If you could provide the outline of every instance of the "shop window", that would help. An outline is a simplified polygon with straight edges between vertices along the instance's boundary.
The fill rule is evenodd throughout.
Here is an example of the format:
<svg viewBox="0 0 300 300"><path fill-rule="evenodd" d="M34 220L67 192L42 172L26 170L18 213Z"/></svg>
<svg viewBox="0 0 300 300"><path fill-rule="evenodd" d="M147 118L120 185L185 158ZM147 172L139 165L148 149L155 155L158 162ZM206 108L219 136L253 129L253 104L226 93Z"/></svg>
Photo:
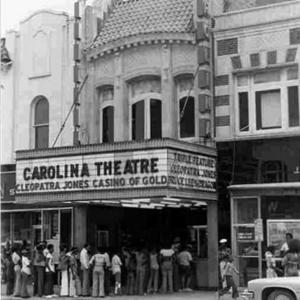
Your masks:
<svg viewBox="0 0 300 300"><path fill-rule="evenodd" d="M248 98L248 93L246 92L241 92L243 93L239 93L239 127L240 131L248 131L249 129L249 117Z"/></svg>
<svg viewBox="0 0 300 300"><path fill-rule="evenodd" d="M264 129L268 129L281 128L281 107L280 90L271 90L269 91L256 92L256 124L257 130Z"/></svg>
<svg viewBox="0 0 300 300"><path fill-rule="evenodd" d="M289 122L289 126L292 127L299 126L299 97L298 86L291 86L293 87L288 87L288 104Z"/></svg>
<svg viewBox="0 0 300 300"><path fill-rule="evenodd" d="M142 100L132 105L132 140L142 140L145 138L144 133L145 118L144 117L145 113L144 106L144 100Z"/></svg>
<svg viewBox="0 0 300 300"><path fill-rule="evenodd" d="M102 111L102 142L105 143L110 143L114 142L114 107L112 106L106 106Z"/></svg>
<svg viewBox="0 0 300 300"><path fill-rule="evenodd" d="M34 126L33 124L34 129L35 145L35 149L46 148L49 146L49 106L48 101L46 98L42 97L36 103L34 109Z"/></svg>
<svg viewBox="0 0 300 300"><path fill-rule="evenodd" d="M261 168L261 182L264 183L280 182L285 181L285 175L284 177L285 171L284 173L285 169L284 167L280 161L266 161L262 163Z"/></svg>
<svg viewBox="0 0 300 300"><path fill-rule="evenodd" d="M185 138L194 137L195 135L195 107L194 98L192 97L186 98L188 97L185 97L180 99L179 104L179 108L180 128L180 136L181 138Z"/></svg>
<svg viewBox="0 0 300 300"><path fill-rule="evenodd" d="M10 232L11 230L11 213L2 213L1 216L1 242L2 244L7 242L11 240Z"/></svg>

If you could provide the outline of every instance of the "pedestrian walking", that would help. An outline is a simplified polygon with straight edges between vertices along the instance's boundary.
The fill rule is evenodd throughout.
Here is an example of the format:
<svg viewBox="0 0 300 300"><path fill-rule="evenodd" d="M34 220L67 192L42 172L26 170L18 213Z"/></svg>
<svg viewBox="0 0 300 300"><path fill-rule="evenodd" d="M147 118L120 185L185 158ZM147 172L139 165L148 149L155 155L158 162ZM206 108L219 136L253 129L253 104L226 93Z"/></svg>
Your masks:
<svg viewBox="0 0 300 300"><path fill-rule="evenodd" d="M24 298L28 298L30 297L28 291L29 278L31 274L31 262L29 258L29 251L25 248L24 247L21 253L22 255L21 260L22 258L21 277L21 297Z"/></svg>
<svg viewBox="0 0 300 300"><path fill-rule="evenodd" d="M149 255L150 261L150 274L148 282L147 292L149 293L154 292L152 293L157 293L158 291L158 283L159 271L158 254L156 249L154 246L150 252L150 257Z"/></svg>
<svg viewBox="0 0 300 300"><path fill-rule="evenodd" d="M92 257L89 263L93 268L93 281L92 296L94 297L98 297L98 296L102 298L105 296L104 284L105 278L105 267L110 266L110 263L109 258L107 254L103 249L99 248L97 248L96 254L92 256Z"/></svg>
<svg viewBox="0 0 300 300"><path fill-rule="evenodd" d="M55 296L54 293L54 288L53 284L55 271L55 267L53 257L54 248L53 244L49 244L47 247L48 251L46 258L45 273L45 291L46 298L51 298Z"/></svg>
<svg viewBox="0 0 300 300"><path fill-rule="evenodd" d="M191 263L193 259L191 254L190 252L190 248L187 244L182 251L178 254L179 270L181 285L181 289L187 291L191 291L190 287L191 277Z"/></svg>
<svg viewBox="0 0 300 300"><path fill-rule="evenodd" d="M77 258L78 256L78 248L76 247L72 247L70 252L67 254L69 257L69 275L70 285L69 292L69 296L74 297L82 296L81 295L81 284L79 276L79 271Z"/></svg>
<svg viewBox="0 0 300 300"><path fill-rule="evenodd" d="M68 275L69 269L69 260L70 256L68 255L67 254L67 247L66 245L62 245L61 248L61 252L60 252L58 268L60 272L61 276L61 283L60 296L65 297L69 296L69 279Z"/></svg>
<svg viewBox="0 0 300 300"><path fill-rule="evenodd" d="M43 253L44 247L42 243L41 243L36 246L36 248L34 252L33 262L34 268L34 284L35 294L39 296L40 297L42 297L44 292L44 278L46 262L46 258Z"/></svg>
<svg viewBox="0 0 300 300"><path fill-rule="evenodd" d="M89 253L90 249L90 245L86 243L80 253L80 261L82 273L82 296L89 296L90 292L90 288L89 271L89 265L90 257Z"/></svg>
<svg viewBox="0 0 300 300"><path fill-rule="evenodd" d="M173 270L174 250L170 247L165 246L160 252L161 261L162 281L162 292L166 294L167 290L172 293L173 291Z"/></svg>
<svg viewBox="0 0 300 300"><path fill-rule="evenodd" d="M228 257L224 257L225 264L224 265L224 270L223 275L224 273L222 280L225 280L226 282L226 287L225 287L219 291L219 296L221 296L228 292L230 289L231 287L232 289L232 298L235 299L239 297L238 289L236 284L234 281L233 277L234 273L239 274L238 270L234 267L233 262L233 260L231 256L226 256Z"/></svg>
<svg viewBox="0 0 300 300"><path fill-rule="evenodd" d="M116 250L114 255L113 255L111 264L112 266L112 273L114 277L115 281L114 294L116 295L121 294L121 269L122 263L119 252L117 251Z"/></svg>
<svg viewBox="0 0 300 300"><path fill-rule="evenodd" d="M19 249L17 246L13 246L12 251L12 259L14 266L14 291L13 296L16 297L20 297L21 295L21 270L22 262L21 257L19 253Z"/></svg>

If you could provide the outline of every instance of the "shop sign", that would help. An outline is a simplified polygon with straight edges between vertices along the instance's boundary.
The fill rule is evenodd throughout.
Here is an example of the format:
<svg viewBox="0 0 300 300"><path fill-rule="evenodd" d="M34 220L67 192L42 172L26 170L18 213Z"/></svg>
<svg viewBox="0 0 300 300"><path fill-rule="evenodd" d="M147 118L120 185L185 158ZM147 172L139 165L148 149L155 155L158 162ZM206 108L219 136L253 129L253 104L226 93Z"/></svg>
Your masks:
<svg viewBox="0 0 300 300"><path fill-rule="evenodd" d="M202 191L215 192L216 175L215 164L215 159L207 156L186 153L182 151L178 151L166 149L157 149L151 150L139 151L77 155L72 156L52 157L44 159L30 159L17 161L16 182L16 194L34 193L63 192L89 190L105 190L158 187L172 187Z"/></svg>
<svg viewBox="0 0 300 300"><path fill-rule="evenodd" d="M257 219L254 221L255 227L255 241L261 241L259 242L263 241L263 224L262 219Z"/></svg>
<svg viewBox="0 0 300 300"><path fill-rule="evenodd" d="M240 241L252 241L256 238L255 237L254 227L240 226L239 225L237 232L237 240Z"/></svg>

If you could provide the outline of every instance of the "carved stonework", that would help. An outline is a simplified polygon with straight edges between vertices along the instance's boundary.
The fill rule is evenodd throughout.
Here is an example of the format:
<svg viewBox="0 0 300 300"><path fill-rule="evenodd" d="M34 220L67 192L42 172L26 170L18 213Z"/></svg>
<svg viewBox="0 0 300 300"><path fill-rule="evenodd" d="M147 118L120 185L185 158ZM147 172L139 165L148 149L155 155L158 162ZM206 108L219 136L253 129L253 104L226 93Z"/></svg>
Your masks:
<svg viewBox="0 0 300 300"><path fill-rule="evenodd" d="M98 59L98 61L96 61L95 71L96 73L96 78L99 79L103 78L103 76L108 77L114 77L115 73L115 64L114 59L111 55L110 57L106 57L102 59Z"/></svg>
<svg viewBox="0 0 300 300"><path fill-rule="evenodd" d="M140 80L136 80L131 82L130 84L132 93L132 97L134 97L141 94L150 93L161 93L161 83L159 79L155 79L149 78L150 79Z"/></svg>
<svg viewBox="0 0 300 300"><path fill-rule="evenodd" d="M173 68L180 66L192 65L196 65L196 55L195 46L187 44L176 44L172 46L172 62Z"/></svg>
<svg viewBox="0 0 300 300"><path fill-rule="evenodd" d="M139 47L128 49L128 50L124 52L124 72L131 72L138 68L145 67L160 67L161 65L161 57L160 48L161 47L157 46L146 45L146 46Z"/></svg>

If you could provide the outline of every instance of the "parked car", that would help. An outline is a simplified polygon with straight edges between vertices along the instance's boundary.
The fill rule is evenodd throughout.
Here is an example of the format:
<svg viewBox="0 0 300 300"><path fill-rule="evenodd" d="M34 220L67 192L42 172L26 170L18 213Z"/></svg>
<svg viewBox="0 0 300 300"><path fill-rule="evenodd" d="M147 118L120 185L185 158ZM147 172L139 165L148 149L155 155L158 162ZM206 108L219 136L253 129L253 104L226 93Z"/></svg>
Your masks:
<svg viewBox="0 0 300 300"><path fill-rule="evenodd" d="M248 282L248 289L243 292L241 296L243 300L300 300L300 276L296 277L288 277L268 278L256 279Z"/></svg>

